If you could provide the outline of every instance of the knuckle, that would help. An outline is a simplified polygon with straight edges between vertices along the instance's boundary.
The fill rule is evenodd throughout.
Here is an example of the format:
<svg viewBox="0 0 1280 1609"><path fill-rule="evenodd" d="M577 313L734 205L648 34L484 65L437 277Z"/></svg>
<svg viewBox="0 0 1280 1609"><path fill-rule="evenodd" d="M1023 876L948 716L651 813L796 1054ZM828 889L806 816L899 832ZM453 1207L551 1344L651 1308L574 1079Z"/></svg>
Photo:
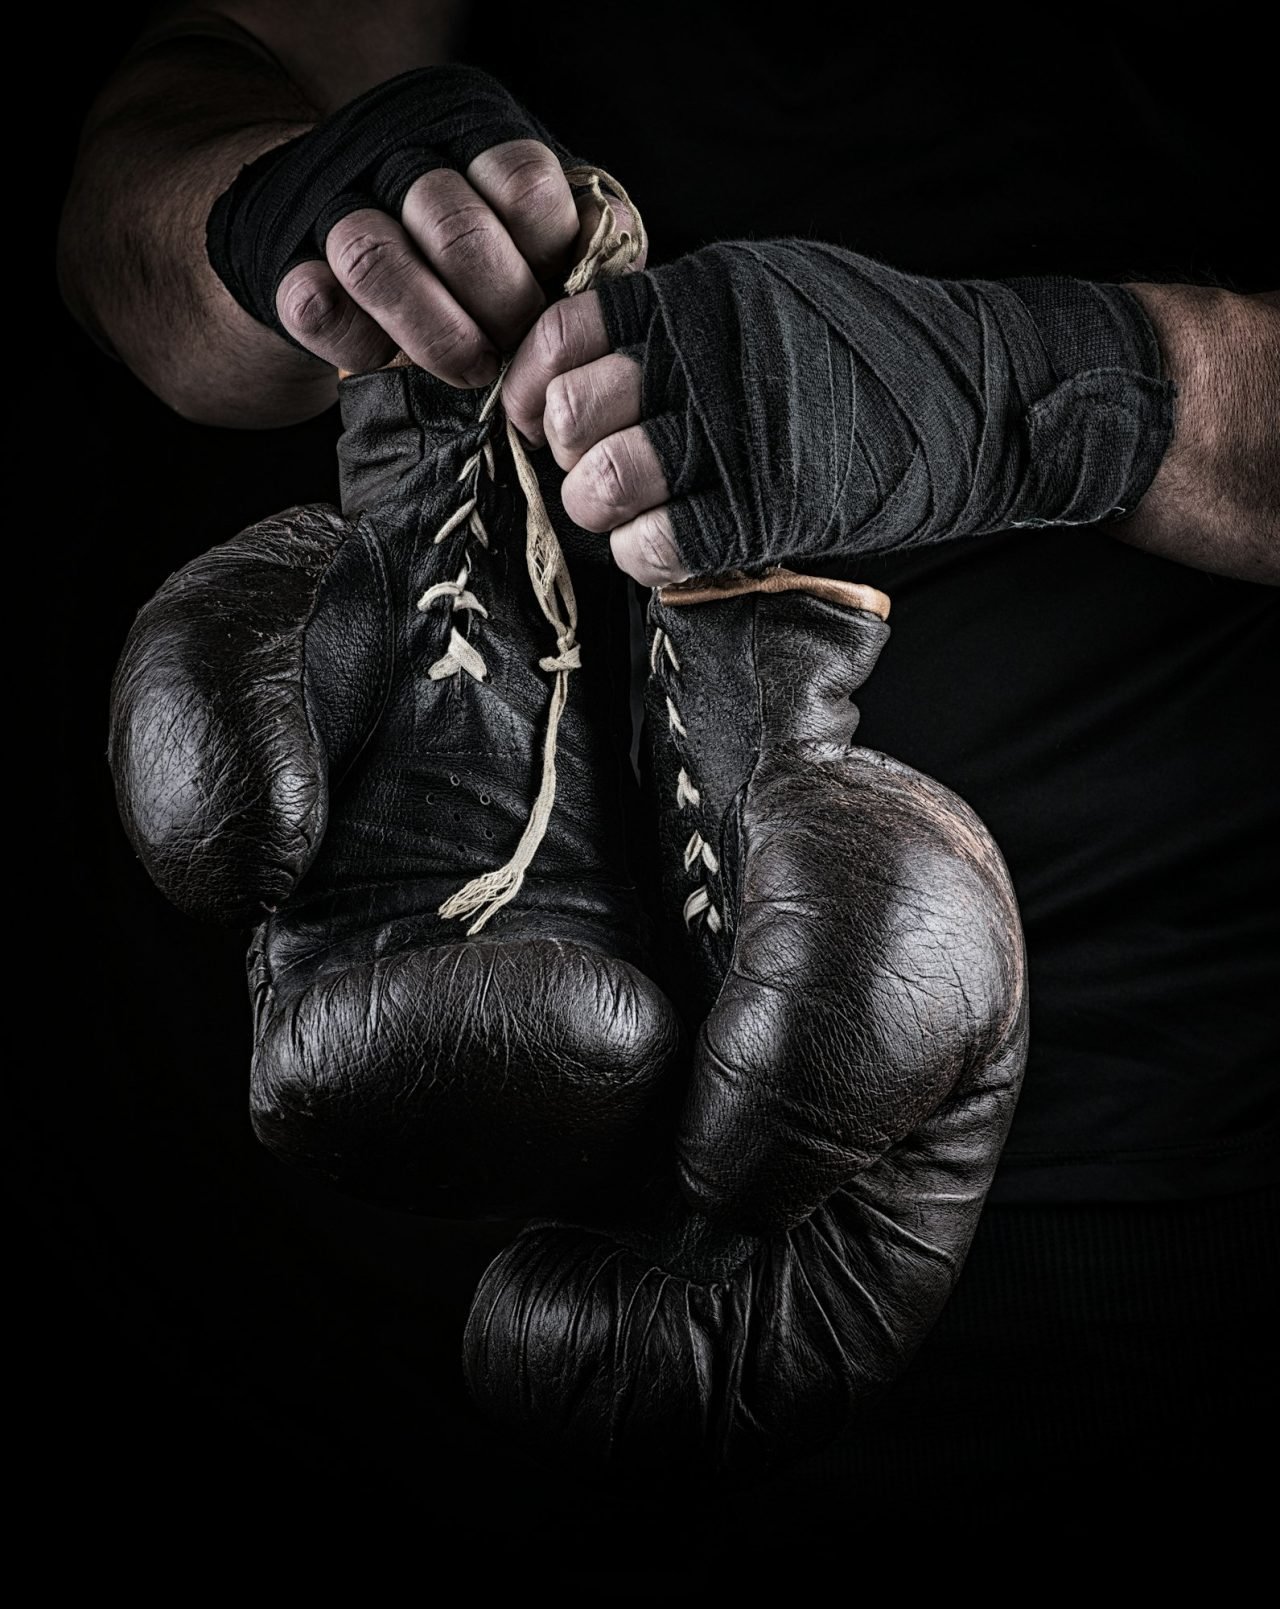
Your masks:
<svg viewBox="0 0 1280 1609"><path fill-rule="evenodd" d="M513 152L504 162L495 179L497 203L504 215L531 224L544 223L561 211L568 190L558 162L547 147L535 144Z"/></svg>
<svg viewBox="0 0 1280 1609"><path fill-rule="evenodd" d="M402 281L409 266L408 255L401 242L365 227L343 232L341 223L330 233L328 245L332 267L339 280L353 292L376 296L396 286Z"/></svg>
<svg viewBox="0 0 1280 1609"><path fill-rule="evenodd" d="M619 516L627 507L628 487L625 465L619 462L619 452L611 440L596 447L584 462L586 489L591 503L603 513Z"/></svg>
<svg viewBox="0 0 1280 1609"><path fill-rule="evenodd" d="M683 580L688 573L680 558L671 535L669 517L664 510L656 510L637 519L613 539L615 555L621 567L647 586L660 586Z"/></svg>
<svg viewBox="0 0 1280 1609"><path fill-rule="evenodd" d="M648 569L666 580L673 579L676 568L672 546L659 519L649 519L642 522L636 534L641 556Z"/></svg>
<svg viewBox="0 0 1280 1609"><path fill-rule="evenodd" d="M461 203L452 206L436 214L429 224L432 249L443 261L468 265L492 256L497 243L494 216L482 205Z"/></svg>
<svg viewBox="0 0 1280 1609"><path fill-rule="evenodd" d="M333 331L340 319L344 303L338 288L325 274L299 271L283 289L277 309L282 322L298 339L305 340L322 336Z"/></svg>
<svg viewBox="0 0 1280 1609"><path fill-rule="evenodd" d="M551 304L542 315L534 329L532 339L534 354L539 366L548 377L556 376L572 366L571 355L573 343L568 301L559 301Z"/></svg>
<svg viewBox="0 0 1280 1609"><path fill-rule="evenodd" d="M581 421L574 387L567 376L557 376L548 387L545 405L545 426L547 433L564 446L572 446L577 444L581 435Z"/></svg>

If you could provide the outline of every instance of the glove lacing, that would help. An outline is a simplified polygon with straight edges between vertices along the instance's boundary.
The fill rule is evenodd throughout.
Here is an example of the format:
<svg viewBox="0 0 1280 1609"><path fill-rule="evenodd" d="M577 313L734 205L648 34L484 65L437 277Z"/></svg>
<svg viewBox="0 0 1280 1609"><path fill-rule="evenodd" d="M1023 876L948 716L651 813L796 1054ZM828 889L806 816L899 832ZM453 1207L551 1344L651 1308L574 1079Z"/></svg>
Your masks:
<svg viewBox="0 0 1280 1609"><path fill-rule="evenodd" d="M694 824L683 853L684 868L700 879L683 903L683 915L686 925L691 926L700 916L713 934L721 932L722 918L716 903L713 882L719 875L719 861L710 843L703 837L699 823L701 793L687 765L681 765L677 775L676 800L679 809L688 810ZM682 667L670 636L659 626L655 631L650 652L650 672L662 684L673 743L679 737L688 738L688 733L673 696L674 680Z"/></svg>
<svg viewBox="0 0 1280 1609"><path fill-rule="evenodd" d="M522 835L508 863L471 880L441 904L438 914L447 919L476 917L466 931L469 937L479 932L497 910L514 898L546 832L555 798L557 729L567 701L569 674L582 665L577 639L577 606L571 576L523 443L511 420L506 420L506 438L526 505L526 557L530 580L539 607L555 633L555 652L540 659L539 667L554 677L544 742L541 784ZM640 215L621 185L602 169L581 166L564 172L569 184L585 187L602 211L586 253L565 282L565 295L579 294L600 278L624 273L646 249L647 237ZM478 422L487 427L481 444L462 467L458 479L468 494L435 535L437 545L464 528L487 548L488 534L478 508L481 464L492 480L495 474L492 429L507 368L506 364L486 397ZM480 651L452 625L447 650L427 671L434 681L463 672L483 683L488 671ZM448 597L451 611L489 616L483 604L467 587L471 568L465 555L456 580L437 583L425 591L417 606L421 611ZM633 229L619 230L612 205L601 187L602 181L631 212Z"/></svg>

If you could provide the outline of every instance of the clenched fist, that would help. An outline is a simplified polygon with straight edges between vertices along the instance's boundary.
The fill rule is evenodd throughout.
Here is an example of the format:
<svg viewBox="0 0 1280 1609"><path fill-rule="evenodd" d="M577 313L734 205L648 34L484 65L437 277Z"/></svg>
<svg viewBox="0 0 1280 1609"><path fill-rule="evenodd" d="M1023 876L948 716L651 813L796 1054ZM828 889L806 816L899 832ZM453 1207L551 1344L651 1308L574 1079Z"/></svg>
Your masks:
<svg viewBox="0 0 1280 1609"><path fill-rule="evenodd" d="M585 530L609 534L616 564L644 585L655 587L684 579L691 573L677 549L668 506L669 482L642 419L642 369L634 358L614 351L598 295L594 292L550 305L524 341L512 363L502 392L508 416L531 444L548 446L560 467L568 472L560 493L567 514Z"/></svg>
<svg viewBox="0 0 1280 1609"><path fill-rule="evenodd" d="M1062 279L947 281L907 274L835 246L801 240L721 242L546 310L516 353L503 390L507 413L530 442L547 444L567 475L561 492L568 515L590 531L609 532L617 564L646 585L791 561L818 562L1012 528L1088 524L1131 512L1155 477L1172 435L1174 389L1164 374L1156 334L1140 300L1124 287Z"/></svg>
<svg viewBox="0 0 1280 1609"><path fill-rule="evenodd" d="M455 386L482 386L498 376L501 353L514 347L545 306L597 221L597 207L585 192L576 197L564 171L570 157L490 76L470 68L440 67L411 71L374 88L307 133L274 148L245 168L209 214L208 247L213 267L236 300L255 318L340 370L359 371L381 367L401 349L414 363Z"/></svg>

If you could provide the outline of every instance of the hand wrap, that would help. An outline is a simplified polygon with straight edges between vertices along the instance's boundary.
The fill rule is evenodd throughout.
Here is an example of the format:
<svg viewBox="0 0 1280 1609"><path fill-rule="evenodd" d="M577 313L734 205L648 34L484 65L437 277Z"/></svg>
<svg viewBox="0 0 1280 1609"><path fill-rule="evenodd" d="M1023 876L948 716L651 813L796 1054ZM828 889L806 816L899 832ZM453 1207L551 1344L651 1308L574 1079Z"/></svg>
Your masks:
<svg viewBox="0 0 1280 1609"><path fill-rule="evenodd" d="M642 360L644 423L668 479L675 543L695 575L802 558L825 559L945 540L1012 527L1090 523L1131 510L1151 483L1172 434L1174 387L1163 379L1156 337L1142 307L1125 288L1069 280L939 281L899 272L839 247L800 241L716 243L675 262L601 287L600 296L612 345Z"/></svg>
<svg viewBox="0 0 1280 1609"><path fill-rule="evenodd" d="M206 246L212 267L240 306L253 317L297 345L276 314L276 295L283 278L301 262L324 258L325 239L335 224L351 212L371 207L398 217L408 190L421 175L444 166L462 171L486 149L517 139L536 139L549 147L566 167L573 159L495 79L476 69L450 66L413 70L374 87L311 130L268 151L246 166L210 210Z"/></svg>

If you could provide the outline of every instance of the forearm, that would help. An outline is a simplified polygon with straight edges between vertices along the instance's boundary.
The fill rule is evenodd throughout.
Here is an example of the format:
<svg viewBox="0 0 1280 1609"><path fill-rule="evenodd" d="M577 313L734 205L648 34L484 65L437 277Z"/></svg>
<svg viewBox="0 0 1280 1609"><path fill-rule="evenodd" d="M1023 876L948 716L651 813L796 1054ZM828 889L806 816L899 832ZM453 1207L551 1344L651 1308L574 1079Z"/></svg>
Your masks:
<svg viewBox="0 0 1280 1609"><path fill-rule="evenodd" d="M1280 292L1243 296L1216 289L1138 284L1129 287L1151 317L1168 375L1178 387L1174 438L1157 475L1132 517L1110 526L1113 536L1148 552L1214 573L1280 585Z"/></svg>
<svg viewBox="0 0 1280 1609"><path fill-rule="evenodd" d="M69 308L91 333L176 410L200 422L268 427L312 416L333 401L334 367L300 351L240 308L208 264L204 235L210 206L244 166L265 151L303 132L373 84L444 57L454 7L450 0L369 0L355 26L344 0L215 0L212 5L170 7L142 39L103 90L88 117L59 235L59 279Z"/></svg>
<svg viewBox="0 0 1280 1609"><path fill-rule="evenodd" d="M125 62L90 113L60 229L58 261L63 296L78 319L174 409L201 422L263 426L309 417L327 405L334 391L332 372L247 316L216 278L204 252L204 229L211 204L246 162L312 124L317 115L283 72L248 42L209 36L164 40Z"/></svg>

